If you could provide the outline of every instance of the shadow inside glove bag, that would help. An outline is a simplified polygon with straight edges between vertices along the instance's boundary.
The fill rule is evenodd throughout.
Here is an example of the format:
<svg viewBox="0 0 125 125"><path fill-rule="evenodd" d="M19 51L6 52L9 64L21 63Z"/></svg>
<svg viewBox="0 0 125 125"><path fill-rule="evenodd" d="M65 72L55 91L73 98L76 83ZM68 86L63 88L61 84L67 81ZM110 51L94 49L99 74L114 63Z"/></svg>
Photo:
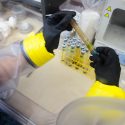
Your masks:
<svg viewBox="0 0 125 125"><path fill-rule="evenodd" d="M18 122L18 121L14 119L6 113L0 109L0 125L22 125L22 124Z"/></svg>

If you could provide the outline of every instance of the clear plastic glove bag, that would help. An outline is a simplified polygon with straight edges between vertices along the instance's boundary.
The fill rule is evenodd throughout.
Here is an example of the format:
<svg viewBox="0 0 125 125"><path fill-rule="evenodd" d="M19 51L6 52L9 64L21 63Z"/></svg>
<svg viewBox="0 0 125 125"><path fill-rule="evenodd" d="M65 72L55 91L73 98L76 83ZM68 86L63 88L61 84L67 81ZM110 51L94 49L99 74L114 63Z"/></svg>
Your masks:
<svg viewBox="0 0 125 125"><path fill-rule="evenodd" d="M33 67L32 67L28 64L23 56L21 51L20 48L20 43L15 43L11 45L6 47L1 47L0 52L0 98L5 99L13 93L13 92L16 88L19 78L20 74L25 73L25 74L28 73L33 70Z"/></svg>
<svg viewBox="0 0 125 125"><path fill-rule="evenodd" d="M124 125L125 123L125 102L124 100L120 100L109 98L99 98L95 97L93 98L83 98L75 101L70 104L63 109L59 115L57 119L57 124L55 125Z"/></svg>

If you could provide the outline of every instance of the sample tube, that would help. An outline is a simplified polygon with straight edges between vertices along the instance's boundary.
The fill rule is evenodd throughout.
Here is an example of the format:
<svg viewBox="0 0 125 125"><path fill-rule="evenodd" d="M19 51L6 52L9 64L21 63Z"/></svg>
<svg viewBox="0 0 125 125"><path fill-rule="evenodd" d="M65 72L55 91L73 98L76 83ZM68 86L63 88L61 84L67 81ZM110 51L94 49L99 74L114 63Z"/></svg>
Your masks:
<svg viewBox="0 0 125 125"><path fill-rule="evenodd" d="M83 49L82 48L80 56L80 60L79 60L82 65L84 61L84 54L87 52Z"/></svg>
<svg viewBox="0 0 125 125"><path fill-rule="evenodd" d="M89 69L90 65L90 59L89 61L90 54L91 53L87 52L85 53L83 59L84 57L83 62L83 73L87 73Z"/></svg>
<svg viewBox="0 0 125 125"><path fill-rule="evenodd" d="M81 52L80 46L79 42L76 46L75 51L75 56L76 60L79 60Z"/></svg>
<svg viewBox="0 0 125 125"><path fill-rule="evenodd" d="M75 51L75 68L78 69L79 69L79 62L81 51L80 47L80 43L79 42L76 46Z"/></svg>
<svg viewBox="0 0 125 125"><path fill-rule="evenodd" d="M75 45L76 44L72 43L71 48L70 52L71 50L71 57L73 63L74 57Z"/></svg>
<svg viewBox="0 0 125 125"><path fill-rule="evenodd" d="M66 50L66 46L65 42L62 46L62 52L61 61L64 61L65 59Z"/></svg>
<svg viewBox="0 0 125 125"><path fill-rule="evenodd" d="M80 71L83 71L81 72L85 71L84 68L85 70L84 61L84 54L86 53L85 49L81 49L81 52L79 61Z"/></svg>

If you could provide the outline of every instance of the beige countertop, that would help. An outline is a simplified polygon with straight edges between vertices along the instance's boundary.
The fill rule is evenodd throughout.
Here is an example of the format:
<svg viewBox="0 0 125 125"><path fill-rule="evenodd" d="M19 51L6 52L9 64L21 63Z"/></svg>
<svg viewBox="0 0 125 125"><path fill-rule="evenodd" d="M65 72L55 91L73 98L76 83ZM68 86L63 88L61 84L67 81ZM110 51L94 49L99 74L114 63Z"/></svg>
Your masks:
<svg viewBox="0 0 125 125"><path fill-rule="evenodd" d="M36 103L48 110L55 113L60 111L65 105L78 98L83 97L88 90L92 83L93 82L89 79L83 74L81 74L78 72L61 63L59 56L60 55L56 55L54 59L53 59L45 65L35 71L28 77L22 77L19 84L18 89L18 91L22 93L24 95L32 100Z"/></svg>

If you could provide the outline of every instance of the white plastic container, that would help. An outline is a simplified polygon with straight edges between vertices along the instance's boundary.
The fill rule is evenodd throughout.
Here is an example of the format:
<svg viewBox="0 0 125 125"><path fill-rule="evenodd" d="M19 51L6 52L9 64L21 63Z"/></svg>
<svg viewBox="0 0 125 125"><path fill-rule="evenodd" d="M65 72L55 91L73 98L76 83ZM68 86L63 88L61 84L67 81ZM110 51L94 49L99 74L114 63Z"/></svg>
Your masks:
<svg viewBox="0 0 125 125"><path fill-rule="evenodd" d="M80 23L79 24L84 33L88 36L89 40L92 41L94 37L97 30L97 26L99 23L100 16L98 12L92 10L88 10L88 9L84 11L81 13L80 19Z"/></svg>
<svg viewBox="0 0 125 125"><path fill-rule="evenodd" d="M96 11L101 14L102 14L103 9L105 5L107 2L107 0L81 0L81 2L82 2L84 7L86 8L84 9L91 9Z"/></svg>

